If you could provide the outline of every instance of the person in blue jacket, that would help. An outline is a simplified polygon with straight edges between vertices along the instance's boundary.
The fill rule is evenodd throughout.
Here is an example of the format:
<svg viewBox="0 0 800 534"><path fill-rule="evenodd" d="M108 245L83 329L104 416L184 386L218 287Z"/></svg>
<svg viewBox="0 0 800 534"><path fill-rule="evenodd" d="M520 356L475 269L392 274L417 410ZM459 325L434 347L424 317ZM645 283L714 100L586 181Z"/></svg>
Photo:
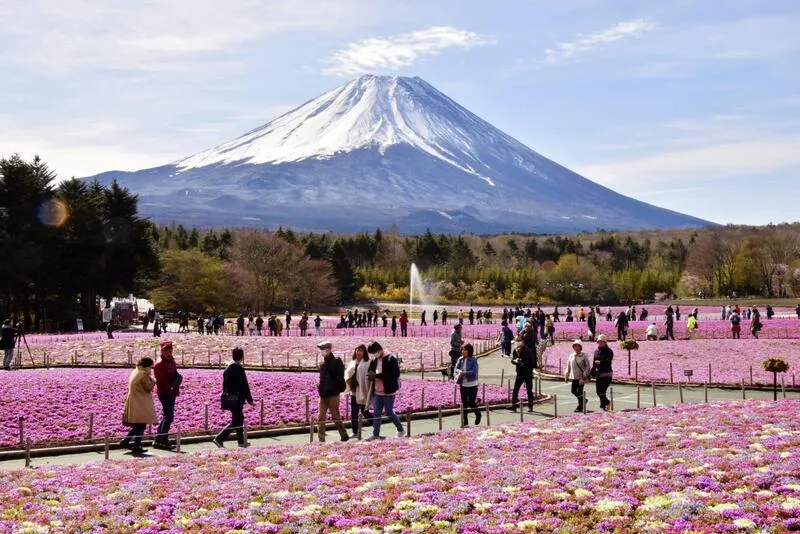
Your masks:
<svg viewBox="0 0 800 534"><path fill-rule="evenodd" d="M468 426L467 410L471 409L475 415L475 426L479 425L481 420L481 412L477 405L477 399L479 379L479 367L477 359L474 356L474 349L472 345L468 343L461 346L461 356L456 363L454 370L455 379L460 387L461 401L463 406L462 415L462 427Z"/></svg>

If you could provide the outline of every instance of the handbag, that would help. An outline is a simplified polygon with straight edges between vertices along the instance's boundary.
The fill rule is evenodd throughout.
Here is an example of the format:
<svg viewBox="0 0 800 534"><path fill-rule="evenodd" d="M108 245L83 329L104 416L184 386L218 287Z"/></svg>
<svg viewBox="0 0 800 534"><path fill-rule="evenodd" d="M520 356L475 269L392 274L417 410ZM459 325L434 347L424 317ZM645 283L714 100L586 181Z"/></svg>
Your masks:
<svg viewBox="0 0 800 534"><path fill-rule="evenodd" d="M233 393L223 392L220 397L221 405L221 409L225 411L231 411L239 407L239 395Z"/></svg>

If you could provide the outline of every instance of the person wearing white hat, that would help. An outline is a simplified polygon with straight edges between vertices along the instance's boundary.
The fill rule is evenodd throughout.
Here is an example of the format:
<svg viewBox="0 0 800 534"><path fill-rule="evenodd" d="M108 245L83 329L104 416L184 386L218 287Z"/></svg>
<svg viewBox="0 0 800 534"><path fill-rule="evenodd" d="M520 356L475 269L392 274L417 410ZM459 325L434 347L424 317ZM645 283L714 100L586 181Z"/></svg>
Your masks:
<svg viewBox="0 0 800 534"><path fill-rule="evenodd" d="M584 385L589 382L591 370L591 365L586 354L582 352L583 347L581 339L577 339L572 343L573 352L569 357L565 373L565 381L571 380L571 392L578 400L578 405L574 412L582 412L584 408Z"/></svg>
<svg viewBox="0 0 800 534"><path fill-rule="evenodd" d="M600 334L597 338L598 347L594 353L592 369L592 375L596 377L596 388L597 394L600 400L600 407L605 411L609 411L610 403L606 395L606 393L612 381L613 375L612 365L613 355L613 351L608 345L607 338L604 334Z"/></svg>

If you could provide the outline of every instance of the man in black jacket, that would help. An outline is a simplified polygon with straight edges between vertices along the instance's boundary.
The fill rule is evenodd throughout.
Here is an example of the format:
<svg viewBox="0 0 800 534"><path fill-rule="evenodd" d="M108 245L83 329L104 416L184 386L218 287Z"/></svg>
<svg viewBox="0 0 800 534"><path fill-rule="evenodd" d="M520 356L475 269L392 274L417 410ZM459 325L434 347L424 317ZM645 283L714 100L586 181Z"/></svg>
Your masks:
<svg viewBox="0 0 800 534"><path fill-rule="evenodd" d="M344 426L339 410L340 400L340 394L346 390L344 375L345 368L341 359L333 355L331 342L323 341L316 346L323 354L323 361L320 367L318 390L320 397L318 423L318 436L320 442L326 442L326 420L327 412L330 411L333 420L339 432L342 441L348 441L349 437Z"/></svg>
<svg viewBox="0 0 800 534"><path fill-rule="evenodd" d="M400 369L398 360L394 355L386 354L379 342L372 342L367 348L371 358L368 370L368 378L371 383L371 392L374 399L373 434L367 441L382 439L380 435L381 419L384 411L397 429L397 438L403 438L405 434L401 421L394 410L395 396L400 387Z"/></svg>
<svg viewBox="0 0 800 534"><path fill-rule="evenodd" d="M518 340L512 356L512 362L516 367L516 377L513 390L511 411L515 411L519 405L519 392L523 383L526 388L528 403L528 411L532 412L533 401L534 397L533 392L533 374L537 361L535 348L532 349L525 344L524 340L521 336Z"/></svg>
<svg viewBox="0 0 800 534"><path fill-rule="evenodd" d="M596 334L596 329L597 317L595 313L594 309L590 308L587 320L587 324L589 333L590 341L595 339Z"/></svg>
<svg viewBox="0 0 800 534"><path fill-rule="evenodd" d="M230 409L232 416L231 423L227 426L213 439L213 443L222 449L224 441L233 429L235 430L239 447L244 448L250 445L244 441L244 434L243 430L244 420L243 408L246 401L252 406L253 402L248 382L243 364L244 352L240 347L232 350L232 360L228 365L223 374L223 393L238 396L238 403Z"/></svg>

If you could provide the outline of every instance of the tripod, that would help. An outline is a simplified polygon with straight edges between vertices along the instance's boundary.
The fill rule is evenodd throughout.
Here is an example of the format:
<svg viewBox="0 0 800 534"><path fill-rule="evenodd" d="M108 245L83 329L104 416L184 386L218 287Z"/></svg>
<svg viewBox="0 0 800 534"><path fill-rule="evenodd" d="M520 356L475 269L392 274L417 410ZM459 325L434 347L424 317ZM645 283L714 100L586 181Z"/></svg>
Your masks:
<svg viewBox="0 0 800 534"><path fill-rule="evenodd" d="M24 343L26 349L31 360L33 366L35 367L35 362L26 339L24 331L21 324L18 324L17 333L17 367L21 368L22 359L21 354L21 344Z"/></svg>

